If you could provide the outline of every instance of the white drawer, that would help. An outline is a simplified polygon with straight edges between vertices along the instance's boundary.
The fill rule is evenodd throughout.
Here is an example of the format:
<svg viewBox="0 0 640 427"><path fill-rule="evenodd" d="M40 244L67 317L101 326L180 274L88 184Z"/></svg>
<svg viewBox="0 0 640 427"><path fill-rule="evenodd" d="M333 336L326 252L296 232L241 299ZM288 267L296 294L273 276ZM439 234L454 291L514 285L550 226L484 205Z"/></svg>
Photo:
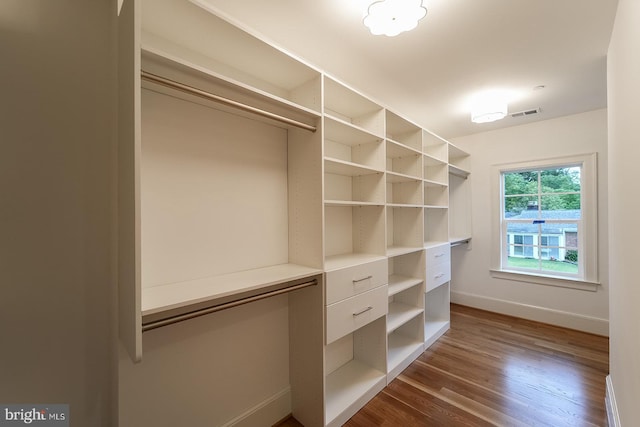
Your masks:
<svg viewBox="0 0 640 427"><path fill-rule="evenodd" d="M388 283L388 263L386 259L385 259L332 271L326 272L326 304L328 305L345 299Z"/></svg>
<svg viewBox="0 0 640 427"><path fill-rule="evenodd" d="M435 265L428 265L426 269L426 278L425 291L428 292L433 289L451 280L451 270L450 263L439 263Z"/></svg>
<svg viewBox="0 0 640 427"><path fill-rule="evenodd" d="M431 266L439 264L446 264L450 265L451 258L451 254L450 243L445 244L429 248L426 251L426 260L427 270Z"/></svg>
<svg viewBox="0 0 640 427"><path fill-rule="evenodd" d="M330 305L326 306L326 341L328 344L385 315L388 310L388 287L385 285Z"/></svg>

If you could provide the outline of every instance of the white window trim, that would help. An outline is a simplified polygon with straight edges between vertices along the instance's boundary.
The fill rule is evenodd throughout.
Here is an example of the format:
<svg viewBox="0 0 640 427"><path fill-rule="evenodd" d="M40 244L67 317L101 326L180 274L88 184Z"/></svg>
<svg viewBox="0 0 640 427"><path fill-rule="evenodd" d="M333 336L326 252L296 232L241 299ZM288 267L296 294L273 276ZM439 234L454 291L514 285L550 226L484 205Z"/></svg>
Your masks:
<svg viewBox="0 0 640 427"><path fill-rule="evenodd" d="M597 192L597 153L590 153L578 155L523 162L493 165L491 174L492 200L492 266L490 270L492 277L530 283L565 287L575 289L595 291L599 285L598 272L598 244L597 205L598 201ZM502 268L502 254L503 230L501 218L502 214L502 173L545 168L572 164L582 164L581 183L581 189L582 237L579 242L579 249L582 259L581 277L568 277L520 271Z"/></svg>

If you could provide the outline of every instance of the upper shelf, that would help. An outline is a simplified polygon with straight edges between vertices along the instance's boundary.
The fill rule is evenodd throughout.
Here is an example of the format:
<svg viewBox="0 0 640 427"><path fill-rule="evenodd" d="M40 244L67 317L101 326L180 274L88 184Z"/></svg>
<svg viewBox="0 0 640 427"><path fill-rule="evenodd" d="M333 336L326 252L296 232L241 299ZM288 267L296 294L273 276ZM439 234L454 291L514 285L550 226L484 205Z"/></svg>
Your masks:
<svg viewBox="0 0 640 427"><path fill-rule="evenodd" d="M193 68L209 71L234 84L298 105L318 114L321 109L321 72L257 38L217 16L206 2L195 0L191 2L170 0L166 1L143 0L142 5L142 45L145 50L163 54L175 60L179 59ZM184 22L188 22L188 32L184 26Z"/></svg>

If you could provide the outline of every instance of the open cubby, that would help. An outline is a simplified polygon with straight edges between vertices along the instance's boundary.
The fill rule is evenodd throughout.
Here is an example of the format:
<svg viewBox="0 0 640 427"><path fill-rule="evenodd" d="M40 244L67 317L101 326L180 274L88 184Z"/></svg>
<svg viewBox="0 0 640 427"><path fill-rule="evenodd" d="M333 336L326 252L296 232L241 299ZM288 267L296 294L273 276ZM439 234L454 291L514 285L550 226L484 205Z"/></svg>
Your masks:
<svg viewBox="0 0 640 427"><path fill-rule="evenodd" d="M423 177L426 183L431 184L435 184L442 185L446 186L448 184L449 170L447 163L425 155L423 158Z"/></svg>
<svg viewBox="0 0 640 427"><path fill-rule="evenodd" d="M449 240L449 233L448 208L424 208L424 243L425 247L428 247L450 241Z"/></svg>
<svg viewBox="0 0 640 427"><path fill-rule="evenodd" d="M324 111L325 115L330 117L334 120L339 120L366 131L372 134L380 137L384 137L384 111L382 107L360 94L344 85L329 77L325 76L324 79Z"/></svg>
<svg viewBox="0 0 640 427"><path fill-rule="evenodd" d="M325 269L331 269L341 265L341 259L349 259L356 255L369 255L373 256L385 254L385 217L384 206L341 206L325 205Z"/></svg>
<svg viewBox="0 0 640 427"><path fill-rule="evenodd" d="M381 171L385 170L385 161L383 139L362 130L348 125L343 122L329 117L324 117L324 154L325 158L331 158Z"/></svg>
<svg viewBox="0 0 640 427"><path fill-rule="evenodd" d="M400 144L422 153L422 132L421 128L398 115L388 110L386 112L386 138Z"/></svg>
<svg viewBox="0 0 640 427"><path fill-rule="evenodd" d="M442 163L448 163L449 159L448 154L448 149L449 143L445 140L430 132L426 130L422 130L422 150L425 155L441 162Z"/></svg>
<svg viewBox="0 0 640 427"><path fill-rule="evenodd" d="M422 179L422 155L418 152L408 148L402 145L389 140L387 140L386 147L386 158L387 156L386 171L395 174L402 175L418 179Z"/></svg>
<svg viewBox="0 0 640 427"><path fill-rule="evenodd" d="M422 208L408 207L393 207L387 206L387 256L393 256L415 251L422 248L423 223L422 222Z"/></svg>
<svg viewBox="0 0 640 427"><path fill-rule="evenodd" d="M423 201L423 188L422 181L394 175L390 174L387 174L386 194L387 204L399 206L421 206Z"/></svg>
<svg viewBox="0 0 640 427"><path fill-rule="evenodd" d="M425 329L424 327L425 339L425 348L427 348L432 344L445 332L449 329L450 323L450 305L449 282L448 282L424 294L425 302L424 309Z"/></svg>
<svg viewBox="0 0 640 427"><path fill-rule="evenodd" d="M386 342L385 317L382 317L327 345L325 349L325 425L338 426L342 425L369 400L386 386Z"/></svg>
<svg viewBox="0 0 640 427"><path fill-rule="evenodd" d="M446 208L449 204L449 188L446 186L425 181L424 186L424 205L428 207L438 208L436 207Z"/></svg>
<svg viewBox="0 0 640 427"><path fill-rule="evenodd" d="M424 320L422 311L414 317L396 329L389 333L387 339L388 343L387 366L387 382L391 381L422 353L424 349Z"/></svg>

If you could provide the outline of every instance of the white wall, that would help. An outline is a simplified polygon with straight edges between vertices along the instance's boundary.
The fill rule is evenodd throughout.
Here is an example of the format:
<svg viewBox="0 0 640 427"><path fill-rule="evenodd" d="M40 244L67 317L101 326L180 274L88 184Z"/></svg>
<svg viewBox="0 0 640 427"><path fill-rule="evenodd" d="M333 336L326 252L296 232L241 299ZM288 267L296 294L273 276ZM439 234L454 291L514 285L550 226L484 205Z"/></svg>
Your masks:
<svg viewBox="0 0 640 427"><path fill-rule="evenodd" d="M114 144L114 32L115 2L111 0L90 1L4 0L0 2L0 82L0 269L0 403L69 403L73 426L112 426L112 360L115 353L111 315L113 296L111 242L111 168Z"/></svg>
<svg viewBox="0 0 640 427"><path fill-rule="evenodd" d="M609 183L610 241L610 377L615 397L621 425L626 427L636 425L640 419L640 407L637 400L640 395L640 365L637 360L640 353L640 289L638 277L638 250L635 244L640 238L640 228L638 224L638 214L640 207L637 173L640 156L640 101L640 51L637 44L640 39L640 3L636 0L619 0L617 15L608 54L608 83L610 179Z"/></svg>
<svg viewBox="0 0 640 427"><path fill-rule="evenodd" d="M235 419L241 419L244 425L271 425L290 413L289 373L288 300L286 295L267 299L143 333L143 358L141 363L133 364L125 351L121 352L119 377L120 427L168 426L221 426ZM259 422L250 416L253 409Z"/></svg>
<svg viewBox="0 0 640 427"><path fill-rule="evenodd" d="M591 112L462 137L450 141L471 153L471 180L473 241L468 248L464 245L453 249L452 301L481 308L592 332L604 335L608 335L607 180L607 110L598 110ZM599 194L598 212L599 228L599 276L601 284L596 292L513 281L491 277L492 212L491 185L490 175L492 165L588 153L598 152Z"/></svg>

